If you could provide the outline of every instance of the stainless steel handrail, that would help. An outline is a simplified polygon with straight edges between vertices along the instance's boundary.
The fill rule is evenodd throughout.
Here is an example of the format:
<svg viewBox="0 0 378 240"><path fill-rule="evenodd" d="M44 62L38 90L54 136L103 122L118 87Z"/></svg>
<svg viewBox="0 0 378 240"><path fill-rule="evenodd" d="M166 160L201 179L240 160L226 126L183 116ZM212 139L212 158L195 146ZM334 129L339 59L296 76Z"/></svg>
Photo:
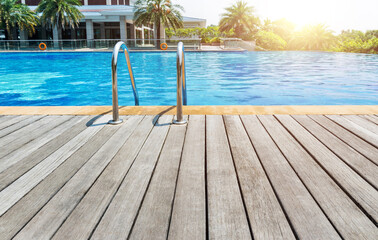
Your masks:
<svg viewBox="0 0 378 240"><path fill-rule="evenodd" d="M133 90L135 105L138 106L139 104L139 99L137 90L135 82L129 54L127 47L123 41L119 41L115 46L113 51L112 58L112 89L113 111L113 120L109 121L109 124L113 124L114 125L119 124L123 122L119 117L118 98L118 94L117 73L117 67L118 55L121 48L121 46L124 51L124 52L128 68L130 78Z"/></svg>
<svg viewBox="0 0 378 240"><path fill-rule="evenodd" d="M183 119L183 110L182 112L183 104L187 105L186 83L185 64L185 55L184 44L181 42L178 43L177 54L177 104L176 108L177 108L176 120L173 121L174 124L185 124L186 122L187 121Z"/></svg>

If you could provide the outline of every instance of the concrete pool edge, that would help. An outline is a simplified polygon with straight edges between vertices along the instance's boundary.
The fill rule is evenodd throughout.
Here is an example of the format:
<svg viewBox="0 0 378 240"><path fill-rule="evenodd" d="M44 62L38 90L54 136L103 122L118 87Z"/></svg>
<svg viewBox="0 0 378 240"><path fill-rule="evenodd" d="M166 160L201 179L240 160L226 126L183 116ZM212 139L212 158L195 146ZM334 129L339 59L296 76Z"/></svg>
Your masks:
<svg viewBox="0 0 378 240"><path fill-rule="evenodd" d="M255 106L249 105L243 106L237 105L239 106L184 106L183 112L187 115L255 115L288 114L292 115L315 114L320 114L324 115L329 114L347 115L352 114L378 114L378 105L316 105L312 106L308 105L302 105L262 106ZM0 115L94 115L111 114L112 110L112 106L0 106ZM119 108L120 115L151 115L174 114L176 113L176 106L124 106Z"/></svg>

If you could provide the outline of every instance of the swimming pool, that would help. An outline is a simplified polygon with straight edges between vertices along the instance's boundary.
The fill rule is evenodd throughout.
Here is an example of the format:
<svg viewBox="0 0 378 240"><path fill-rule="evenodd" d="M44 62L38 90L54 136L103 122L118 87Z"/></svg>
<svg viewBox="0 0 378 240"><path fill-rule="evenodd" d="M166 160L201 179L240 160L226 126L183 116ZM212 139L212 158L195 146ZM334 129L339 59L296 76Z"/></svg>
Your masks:
<svg viewBox="0 0 378 240"><path fill-rule="evenodd" d="M186 52L186 64L188 105L378 105L378 55L342 53L308 52ZM110 68L111 53L0 53L0 106L62 106L111 105L111 72ZM141 105L176 105L176 54L171 52L156 53L139 52L130 54ZM134 105L134 101L124 57L120 56L118 69L119 105Z"/></svg>

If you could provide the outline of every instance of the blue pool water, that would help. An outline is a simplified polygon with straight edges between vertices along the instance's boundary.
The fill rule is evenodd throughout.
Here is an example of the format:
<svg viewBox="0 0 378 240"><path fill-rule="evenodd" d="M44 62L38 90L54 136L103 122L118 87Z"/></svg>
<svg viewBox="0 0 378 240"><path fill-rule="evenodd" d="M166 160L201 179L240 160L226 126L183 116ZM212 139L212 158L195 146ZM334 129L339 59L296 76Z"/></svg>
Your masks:
<svg viewBox="0 0 378 240"><path fill-rule="evenodd" d="M276 52L210 53L186 52L188 105L355 105L378 105L378 55L341 53L307 52ZM24 106L111 105L111 72L110 68L111 53L0 53L0 106ZM140 105L176 105L176 53L130 53L140 99ZM133 105L134 101L123 55L120 55L118 73L120 105Z"/></svg>

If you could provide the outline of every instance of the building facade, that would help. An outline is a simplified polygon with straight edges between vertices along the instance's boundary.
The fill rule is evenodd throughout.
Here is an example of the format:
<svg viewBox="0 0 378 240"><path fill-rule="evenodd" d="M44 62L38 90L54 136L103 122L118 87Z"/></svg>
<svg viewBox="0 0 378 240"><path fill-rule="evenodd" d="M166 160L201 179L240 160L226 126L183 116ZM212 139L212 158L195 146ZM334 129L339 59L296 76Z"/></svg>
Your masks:
<svg viewBox="0 0 378 240"><path fill-rule="evenodd" d="M146 39L156 39L157 34L154 26L135 26L133 22L134 9L132 4L136 1L130 0L82 0L82 6L77 8L83 13L84 17L80 22L79 27L72 29L68 27L59 31L57 28L52 29L42 26L38 27L36 33L32 36L28 36L27 32L21 32L19 39L22 40L52 40L56 41L63 40L73 40L84 39L89 40L112 39L128 40L129 39L140 39L144 41ZM184 27L190 28L195 27L206 27L206 20L196 18L184 17ZM34 11L41 0L21 0L21 2L27 5ZM165 31L162 27L160 36L164 39L165 37Z"/></svg>

